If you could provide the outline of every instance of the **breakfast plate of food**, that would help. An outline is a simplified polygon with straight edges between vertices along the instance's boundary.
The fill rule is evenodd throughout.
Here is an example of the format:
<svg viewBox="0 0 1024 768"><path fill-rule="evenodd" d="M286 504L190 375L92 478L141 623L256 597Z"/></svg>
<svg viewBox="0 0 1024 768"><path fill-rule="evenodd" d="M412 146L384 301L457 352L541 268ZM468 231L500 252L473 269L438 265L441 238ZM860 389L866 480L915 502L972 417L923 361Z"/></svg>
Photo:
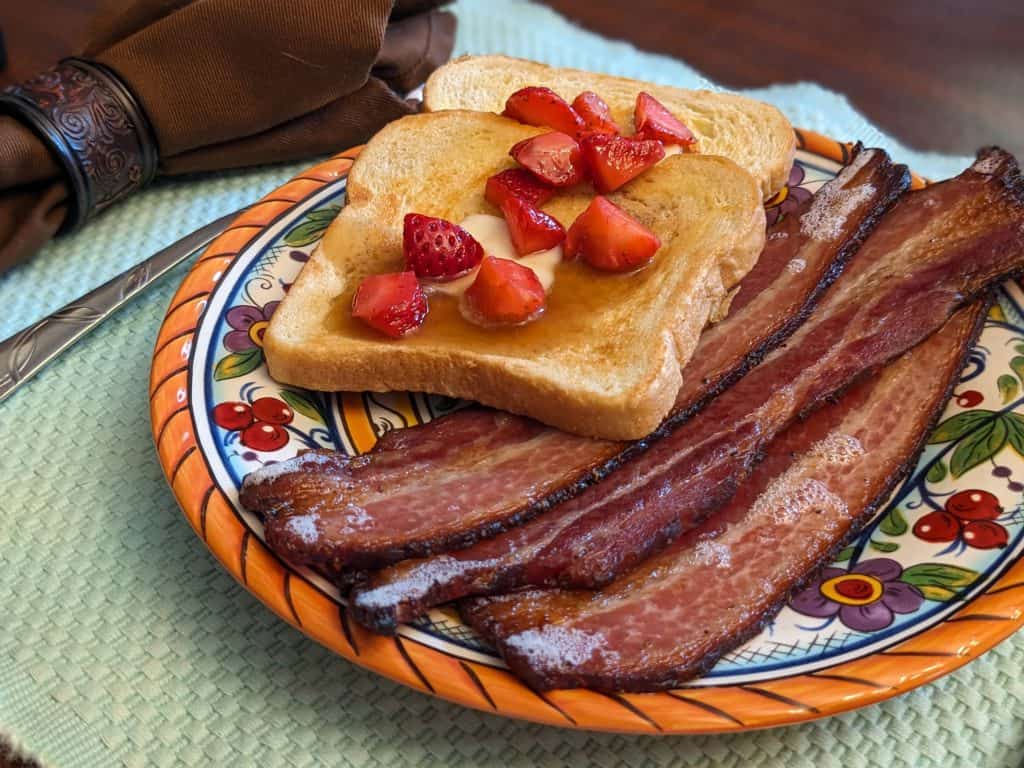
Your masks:
<svg viewBox="0 0 1024 768"><path fill-rule="evenodd" d="M927 185L881 151L796 130L771 106L732 94L691 91L493 56L457 58L426 83L423 112L392 123L369 141L299 175L244 212L199 258L172 301L155 345L150 385L153 434L162 466L187 519L223 566L280 617L338 654L411 687L487 711L562 726L627 732L715 732L794 723L877 702L949 673L997 644L1024 623L1024 295L1014 279L1024 266L1024 181L1012 155L990 147L956 178Z"/></svg>

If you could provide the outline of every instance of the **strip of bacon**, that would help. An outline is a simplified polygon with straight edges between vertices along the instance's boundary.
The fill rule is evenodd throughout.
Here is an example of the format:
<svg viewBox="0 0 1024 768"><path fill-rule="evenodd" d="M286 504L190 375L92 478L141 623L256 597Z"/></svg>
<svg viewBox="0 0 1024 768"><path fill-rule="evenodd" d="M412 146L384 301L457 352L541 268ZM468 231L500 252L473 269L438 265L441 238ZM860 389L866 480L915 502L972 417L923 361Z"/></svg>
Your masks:
<svg viewBox="0 0 1024 768"><path fill-rule="evenodd" d="M783 346L696 415L618 470L614 477L517 528L465 549L422 560L410 560L376 573L352 593L352 610L358 620L377 631L389 631L435 604L470 595L498 594L522 586L566 586L595 588L611 582L728 501L765 446L793 420L867 371L876 369L932 334L958 307L1024 266L1024 185L1012 156L992 149L957 178L908 195L896 204L822 301L813 317ZM834 227L825 205L812 207L800 219L811 230Z"/></svg>
<svg viewBox="0 0 1024 768"><path fill-rule="evenodd" d="M247 476L240 494L243 505L265 518L267 543L282 556L297 563L330 569L377 567L401 559L469 545L533 517L576 494L646 448L652 438L632 444L593 440L561 432L521 417L475 407L416 428L386 433L370 453L347 462L319 460L309 453ZM801 212L789 215L770 231L766 247L753 271L743 280L726 319L705 332L686 371L673 414L653 437L668 433L759 360L767 350L781 342L803 320L817 297L909 183L906 168L892 165L884 151L859 149L853 162L816 195L809 214L820 215L823 205L836 211L835 228L814 230L802 226Z"/></svg>
<svg viewBox="0 0 1024 768"><path fill-rule="evenodd" d="M794 424L772 443L764 460L724 509L622 578L598 591L533 590L496 597L469 599L459 607L470 624L497 645L513 672L536 689L587 687L608 690L646 691L674 687L708 669L719 657L755 634L774 616L809 573L831 561L831 557L886 499L912 465L957 378L984 316L985 301L954 314L942 330L801 423ZM885 589L915 589L904 585Z"/></svg>

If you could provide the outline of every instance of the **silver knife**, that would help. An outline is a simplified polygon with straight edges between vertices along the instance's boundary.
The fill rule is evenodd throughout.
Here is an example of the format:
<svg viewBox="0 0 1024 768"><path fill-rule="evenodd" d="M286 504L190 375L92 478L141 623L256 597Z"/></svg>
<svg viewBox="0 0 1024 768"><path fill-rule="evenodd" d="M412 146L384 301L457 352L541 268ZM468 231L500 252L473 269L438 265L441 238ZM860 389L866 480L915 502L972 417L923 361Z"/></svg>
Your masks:
<svg viewBox="0 0 1024 768"><path fill-rule="evenodd" d="M231 221L247 209L243 208L219 218L186 236L93 290L10 337L0 343L0 403L50 362L117 311L129 301L169 271L201 250L229 226Z"/></svg>

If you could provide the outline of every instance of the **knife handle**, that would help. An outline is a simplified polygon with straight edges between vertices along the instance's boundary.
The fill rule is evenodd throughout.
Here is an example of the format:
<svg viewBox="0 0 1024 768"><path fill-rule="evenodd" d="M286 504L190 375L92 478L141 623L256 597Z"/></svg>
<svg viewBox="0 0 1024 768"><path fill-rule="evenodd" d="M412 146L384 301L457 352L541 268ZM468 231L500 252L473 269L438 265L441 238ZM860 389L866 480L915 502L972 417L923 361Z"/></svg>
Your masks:
<svg viewBox="0 0 1024 768"><path fill-rule="evenodd" d="M0 342L0 403L54 359L166 273L202 249L226 228L242 211L236 211L219 218L164 249L47 316Z"/></svg>

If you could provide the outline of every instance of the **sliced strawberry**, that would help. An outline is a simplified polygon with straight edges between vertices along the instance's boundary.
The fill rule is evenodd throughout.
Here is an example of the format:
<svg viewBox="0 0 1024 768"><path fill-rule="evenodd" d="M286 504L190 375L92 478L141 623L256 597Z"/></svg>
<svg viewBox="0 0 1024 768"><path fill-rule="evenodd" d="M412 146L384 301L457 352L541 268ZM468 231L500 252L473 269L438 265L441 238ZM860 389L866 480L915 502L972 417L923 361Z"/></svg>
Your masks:
<svg viewBox="0 0 1024 768"><path fill-rule="evenodd" d="M486 256L482 262L474 282L465 292L465 300L472 318L488 323L514 324L529 321L542 310L546 298L543 286L533 270L512 260Z"/></svg>
<svg viewBox="0 0 1024 768"><path fill-rule="evenodd" d="M468 231L446 220L410 212L404 219L403 251L407 265L418 277L444 281L453 279L476 267L483 256L483 248Z"/></svg>
<svg viewBox="0 0 1024 768"><path fill-rule="evenodd" d="M564 228L556 219L528 202L519 198L510 197L502 204L502 212L508 225L511 238L518 254L522 255L550 249L560 244L566 237Z"/></svg>
<svg viewBox="0 0 1024 768"><path fill-rule="evenodd" d="M658 140L647 140L602 134L593 134L583 138L581 144L585 162L597 192L604 193L614 191L660 161L665 155L664 145Z"/></svg>
<svg viewBox="0 0 1024 768"><path fill-rule="evenodd" d="M427 299L414 273L408 272L372 275L364 278L356 290L352 304L352 315L376 330L397 339L422 325L428 313Z"/></svg>
<svg viewBox="0 0 1024 768"><path fill-rule="evenodd" d="M558 132L551 132L520 141L512 147L510 154L514 159L544 182L557 187L565 187L581 182L585 176L581 147L571 136Z"/></svg>
<svg viewBox="0 0 1024 768"><path fill-rule="evenodd" d="M584 91L577 96L572 103L572 107L582 120L584 124L584 131L591 133L604 133L615 134L619 133L619 128L612 118L609 106L602 98L592 91Z"/></svg>
<svg viewBox="0 0 1024 768"><path fill-rule="evenodd" d="M505 200L510 197L519 198L533 205L541 205L554 195L554 189L549 185L543 182L530 172L521 168L513 168L501 172L489 178L486 183L485 194L486 200L496 207L501 208Z"/></svg>
<svg viewBox="0 0 1024 768"><path fill-rule="evenodd" d="M594 268L607 271L630 271L648 263L660 246L659 238L638 221L605 198L597 195L586 210L579 215L568 231L565 243L566 258L571 259L580 258Z"/></svg>
<svg viewBox="0 0 1024 768"><path fill-rule="evenodd" d="M666 144L689 146L694 144L698 141L689 128L674 116L671 112L652 96L645 92L640 92L637 97L634 115L634 120L637 137L657 139Z"/></svg>
<svg viewBox="0 0 1024 768"><path fill-rule="evenodd" d="M511 95L507 100L503 114L522 123L535 126L544 126L573 136L584 127L584 122L567 102L549 88L533 86L520 89Z"/></svg>

